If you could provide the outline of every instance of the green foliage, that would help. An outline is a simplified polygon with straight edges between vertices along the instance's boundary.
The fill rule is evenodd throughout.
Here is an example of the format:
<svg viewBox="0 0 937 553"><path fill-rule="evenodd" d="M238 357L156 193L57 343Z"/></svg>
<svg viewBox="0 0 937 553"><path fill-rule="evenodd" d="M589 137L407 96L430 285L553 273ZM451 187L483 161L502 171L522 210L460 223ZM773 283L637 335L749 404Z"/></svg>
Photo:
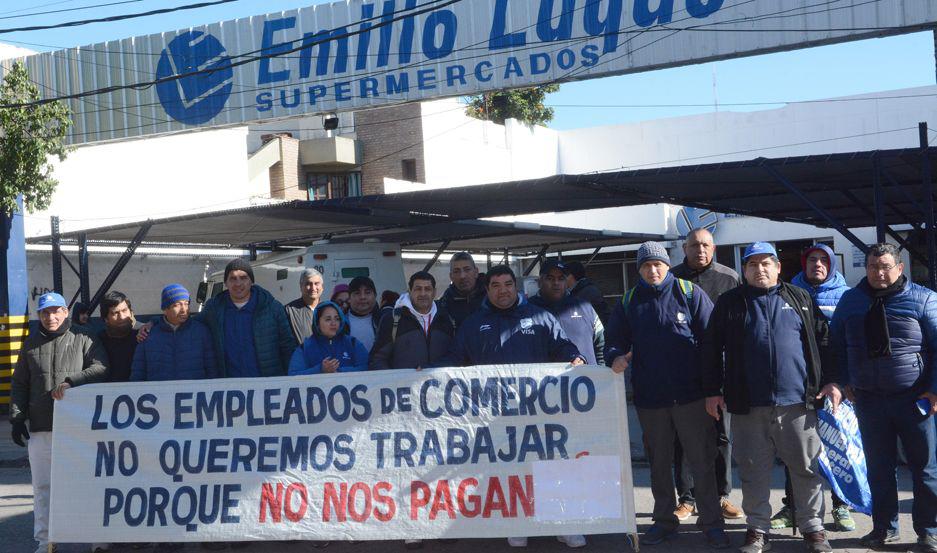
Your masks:
<svg viewBox="0 0 937 553"><path fill-rule="evenodd" d="M0 213L12 214L17 210L16 197L22 195L26 210L30 212L47 208L58 181L52 177L53 169L48 156L57 156L60 161L64 160L70 149L65 145L65 136L71 124L69 108L60 102L13 108L0 108ZM17 61L4 77L0 89L0 105L28 104L40 99L38 88L29 78L24 66Z"/></svg>
<svg viewBox="0 0 937 553"><path fill-rule="evenodd" d="M559 90L559 85L551 84L535 87L500 91L479 95L471 97L466 110L467 115L482 120L489 120L502 125L506 119L513 118L530 125L542 125L552 120L555 110L544 105L545 95Z"/></svg>

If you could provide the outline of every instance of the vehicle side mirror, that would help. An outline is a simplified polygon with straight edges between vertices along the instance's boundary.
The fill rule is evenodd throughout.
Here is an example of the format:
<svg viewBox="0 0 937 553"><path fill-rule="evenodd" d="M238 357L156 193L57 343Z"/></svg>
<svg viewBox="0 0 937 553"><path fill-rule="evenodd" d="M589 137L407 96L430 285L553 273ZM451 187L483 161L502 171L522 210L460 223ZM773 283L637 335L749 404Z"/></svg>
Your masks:
<svg viewBox="0 0 937 553"><path fill-rule="evenodd" d="M201 282L198 287L196 298L198 303L204 303L207 298L208 286L208 282Z"/></svg>

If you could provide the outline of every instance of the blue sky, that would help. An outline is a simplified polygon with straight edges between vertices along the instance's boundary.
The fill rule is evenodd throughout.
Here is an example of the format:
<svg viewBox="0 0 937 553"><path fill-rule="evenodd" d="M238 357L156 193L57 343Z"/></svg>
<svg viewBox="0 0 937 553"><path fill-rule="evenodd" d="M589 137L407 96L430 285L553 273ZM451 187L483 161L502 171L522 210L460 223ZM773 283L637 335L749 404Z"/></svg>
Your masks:
<svg viewBox="0 0 937 553"><path fill-rule="evenodd" d="M934 36L931 32L898 36L631 75L566 84L547 100L558 106L551 126L558 129L578 128L708 112L713 110L715 74L715 93L724 110L750 110L776 106L726 106L733 103L799 101L935 84ZM0 34L0 39L39 51L83 45L294 8L320 2L275 0L242 0L220 6L121 22L95 24L65 29ZM0 28L53 23L143 11L192 3L197 0L130 0L125 4L63 13L17 17L35 12L75 8L121 0L24 0L5 3L0 8ZM667 104L672 107L647 108L565 107L573 104L595 106L614 104L644 105ZM686 104L706 104L699 107L675 107Z"/></svg>

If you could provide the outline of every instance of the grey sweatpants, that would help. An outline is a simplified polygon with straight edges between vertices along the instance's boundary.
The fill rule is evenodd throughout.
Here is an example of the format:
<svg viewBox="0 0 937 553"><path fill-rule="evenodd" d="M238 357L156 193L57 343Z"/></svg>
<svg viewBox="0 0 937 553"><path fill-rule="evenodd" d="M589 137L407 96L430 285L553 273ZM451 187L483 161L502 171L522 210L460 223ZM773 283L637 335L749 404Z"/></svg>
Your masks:
<svg viewBox="0 0 937 553"><path fill-rule="evenodd" d="M651 468L651 488L654 499L653 520L655 524L669 530L676 529L680 522L674 514L676 499L672 465L675 435L679 438L695 482L696 502L699 513L697 525L704 529L724 526L713 466L716 455L716 431L712 418L705 412L705 399L686 404L660 408L636 408L637 414L643 431L645 448Z"/></svg>
<svg viewBox="0 0 937 553"><path fill-rule="evenodd" d="M817 428L817 416L815 411L809 410L802 404L785 406L765 407L753 407L748 415L732 414L733 431L732 436L734 458L737 462L743 497L742 507L746 515L748 528L767 533L770 528L771 507L769 499L775 457L780 458L789 469L795 502L796 522L802 533L815 532L823 529L824 503L817 463L821 447L821 443Z"/></svg>

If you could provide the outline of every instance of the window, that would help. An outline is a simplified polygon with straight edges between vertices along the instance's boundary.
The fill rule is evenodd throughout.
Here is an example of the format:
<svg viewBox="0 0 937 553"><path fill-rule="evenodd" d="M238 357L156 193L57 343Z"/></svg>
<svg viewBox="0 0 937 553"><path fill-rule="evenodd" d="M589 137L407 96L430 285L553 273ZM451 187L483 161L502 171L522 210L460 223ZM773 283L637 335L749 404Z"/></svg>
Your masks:
<svg viewBox="0 0 937 553"><path fill-rule="evenodd" d="M308 173L306 177L308 196L309 200L320 200L338 198L361 195L361 178L359 172L353 172L342 174L318 173Z"/></svg>
<svg viewBox="0 0 937 553"><path fill-rule="evenodd" d="M402 167L402 179L408 181L414 182L417 181L416 159L405 159L401 161Z"/></svg>

